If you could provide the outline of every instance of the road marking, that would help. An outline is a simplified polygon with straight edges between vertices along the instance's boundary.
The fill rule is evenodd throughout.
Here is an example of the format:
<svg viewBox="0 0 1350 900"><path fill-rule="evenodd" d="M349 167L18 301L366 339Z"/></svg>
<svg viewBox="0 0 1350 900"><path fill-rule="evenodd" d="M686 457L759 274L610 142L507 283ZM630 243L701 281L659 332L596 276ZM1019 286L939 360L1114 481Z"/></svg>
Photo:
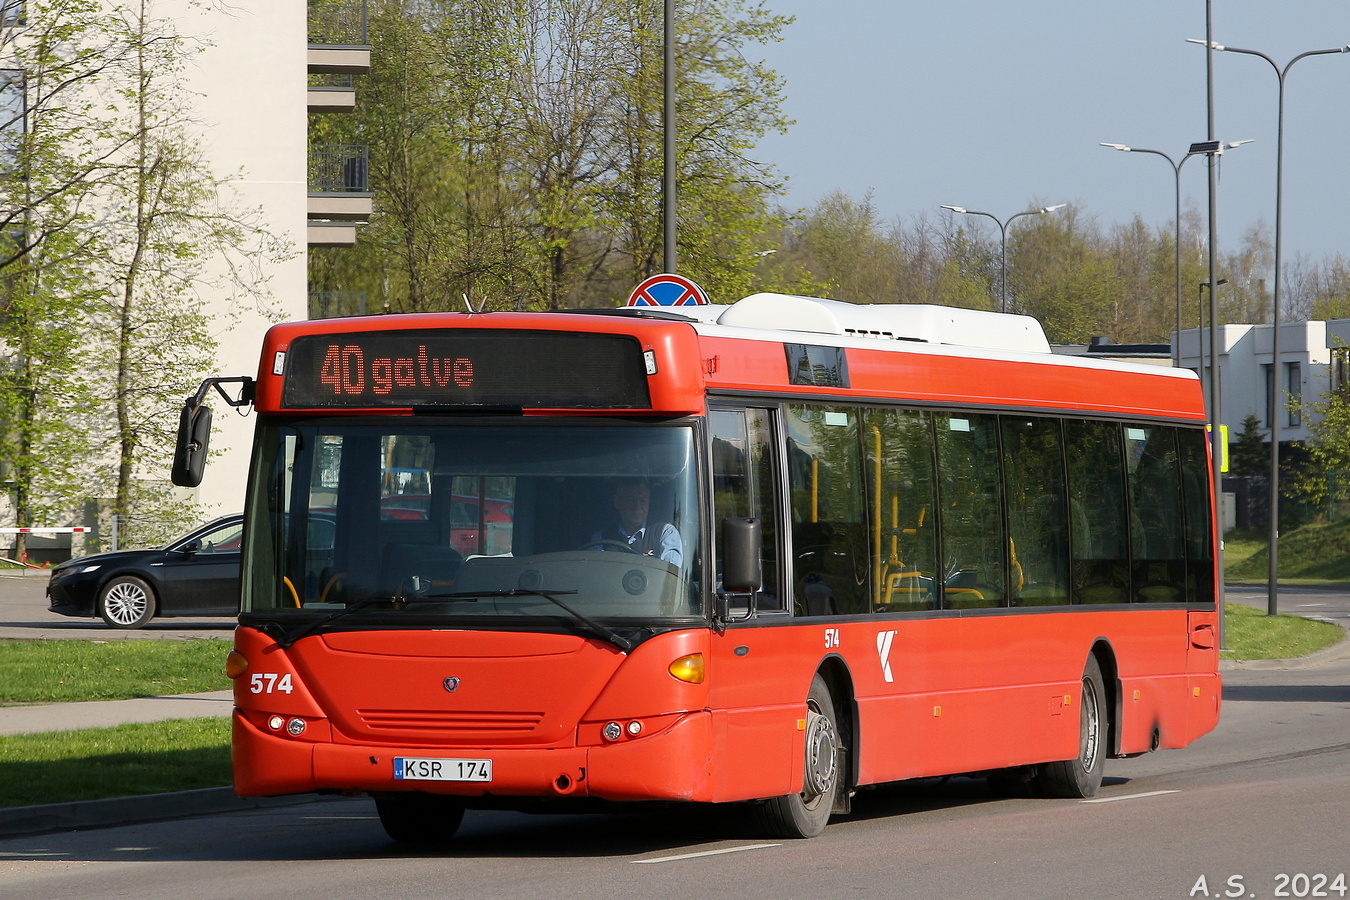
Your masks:
<svg viewBox="0 0 1350 900"><path fill-rule="evenodd" d="M1116 796L1083 800L1084 803L1102 803L1126 800L1138 799L1163 795L1177 793L1181 792L1178 790L1163 790L1136 794Z"/></svg>
<svg viewBox="0 0 1350 900"><path fill-rule="evenodd" d="M728 848L680 855L649 859L633 860L633 864L646 864L670 862L732 853L744 851L767 849L782 845L777 843L770 843Z"/></svg>

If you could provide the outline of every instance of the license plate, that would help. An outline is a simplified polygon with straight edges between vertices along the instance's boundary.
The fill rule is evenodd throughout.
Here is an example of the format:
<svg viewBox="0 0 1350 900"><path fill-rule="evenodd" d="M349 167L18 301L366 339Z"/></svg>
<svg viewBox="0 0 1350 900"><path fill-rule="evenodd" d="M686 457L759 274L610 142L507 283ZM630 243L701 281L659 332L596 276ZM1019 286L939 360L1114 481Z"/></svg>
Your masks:
<svg viewBox="0 0 1350 900"><path fill-rule="evenodd" d="M412 780L490 782L492 778L492 761L488 759L422 758L411 758L395 757L394 762L394 779L399 780Z"/></svg>

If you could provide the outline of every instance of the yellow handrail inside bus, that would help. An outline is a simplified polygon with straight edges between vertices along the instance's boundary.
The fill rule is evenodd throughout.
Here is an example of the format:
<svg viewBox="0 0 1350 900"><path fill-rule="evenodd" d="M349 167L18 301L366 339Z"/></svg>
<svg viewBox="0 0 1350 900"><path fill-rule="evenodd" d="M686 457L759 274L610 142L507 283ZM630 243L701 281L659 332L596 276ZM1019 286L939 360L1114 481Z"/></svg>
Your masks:
<svg viewBox="0 0 1350 900"><path fill-rule="evenodd" d="M297 608L301 608L301 602L295 589L289 577L283 575L283 583L288 590L293 602L293 605Z"/></svg>
<svg viewBox="0 0 1350 900"><path fill-rule="evenodd" d="M884 575L884 566L881 549L882 543L882 447L882 437L879 428L874 425L871 429L873 438L874 464L873 529L873 543L872 554L874 561L873 594L873 607L874 611L880 606L882 595L882 583Z"/></svg>

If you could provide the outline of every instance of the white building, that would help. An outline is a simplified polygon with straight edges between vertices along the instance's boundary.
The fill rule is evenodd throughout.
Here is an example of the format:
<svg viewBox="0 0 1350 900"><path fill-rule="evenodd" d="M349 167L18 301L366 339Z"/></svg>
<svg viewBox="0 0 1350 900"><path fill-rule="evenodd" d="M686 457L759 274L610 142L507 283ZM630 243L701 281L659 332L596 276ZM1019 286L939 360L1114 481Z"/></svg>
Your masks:
<svg viewBox="0 0 1350 900"><path fill-rule="evenodd" d="M1274 325L1222 325L1217 329L1221 406L1219 420L1229 428L1230 440L1235 439L1248 413L1256 416L1264 429L1269 429L1278 384L1279 407L1278 430L1281 444L1309 440L1311 420L1289 404L1318 402L1330 390L1346 384L1346 348L1350 346L1350 320L1281 323L1278 365L1273 356ZM1209 329L1188 329L1180 333L1180 365L1201 373L1207 392L1213 364Z"/></svg>
<svg viewBox="0 0 1350 900"><path fill-rule="evenodd" d="M193 2L189 0L151 0L150 15L172 21L179 34L201 43L182 86L193 101L192 119L199 129L207 162L217 177L229 179L232 199L241 208L261 208L263 229L291 244L292 256L265 271L272 312L287 321L308 316L307 248L314 245L345 246L355 242L358 223L371 214L365 148L309 147L308 115L349 110L356 104L352 76L369 71L365 0L234 0L227 4ZM254 420L236 415L215 397L213 449L219 451L195 497L209 516L241 510ZM250 303L238 310L237 324L217 333L220 346L214 371L203 374L255 376L262 336L272 320ZM0 26L20 41L39 7L21 0L0 0ZM234 309L235 299L223 293L203 301L213 313ZM181 395L188 396L197 386L184 384ZM10 81L18 84L22 73L12 73Z"/></svg>
<svg viewBox="0 0 1350 900"><path fill-rule="evenodd" d="M308 317L307 246L349 246L356 241L357 224L372 212L364 153L350 148L309 147L308 114L349 112L357 102L351 76L369 71L365 0L310 0L309 4L271 0L237 0L200 9L184 0L162 0L166 8L182 7L182 33L201 35L210 45L199 55L196 76L189 89L201 95L199 111L210 158L220 173L244 172L236 184L242 205L263 207L269 231L289 236L297 253L271 273L270 289L285 321ZM227 513L242 509L254 420L230 412L215 398L213 448L224 452L212 461L196 498L211 513ZM216 375L256 375L262 335L271 323L259 315L246 315L243 321L222 338Z"/></svg>

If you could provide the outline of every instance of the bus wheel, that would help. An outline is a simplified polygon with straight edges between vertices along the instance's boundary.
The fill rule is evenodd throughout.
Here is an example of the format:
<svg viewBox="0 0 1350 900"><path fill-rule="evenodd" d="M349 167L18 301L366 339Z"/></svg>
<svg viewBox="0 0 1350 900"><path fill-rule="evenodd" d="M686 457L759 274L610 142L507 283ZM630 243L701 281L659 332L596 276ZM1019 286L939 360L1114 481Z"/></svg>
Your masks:
<svg viewBox="0 0 1350 900"><path fill-rule="evenodd" d="M834 709L828 687L818 674L813 680L807 703L807 712L804 785L802 793L773 798L756 805L754 812L756 826L769 836L788 838L806 838L818 836L825 828L841 787L841 747Z"/></svg>
<svg viewBox="0 0 1350 900"><path fill-rule="evenodd" d="M120 576L111 580L100 592L97 608L100 615L107 625L114 628L129 629L142 627L154 616L156 603L152 588L143 580L133 576Z"/></svg>
<svg viewBox="0 0 1350 900"><path fill-rule="evenodd" d="M1043 764L1039 768L1037 781L1040 793L1047 797L1078 799L1095 796L1101 784L1103 772L1104 744L1107 732L1106 703L1101 670L1095 656L1090 656L1083 675L1080 705L1080 752L1076 759Z"/></svg>
<svg viewBox="0 0 1350 900"><path fill-rule="evenodd" d="M376 808L382 825L389 837L398 842L419 845L440 845L448 842L458 830L464 815L464 805L451 798L421 793L396 793L379 795L375 798Z"/></svg>

